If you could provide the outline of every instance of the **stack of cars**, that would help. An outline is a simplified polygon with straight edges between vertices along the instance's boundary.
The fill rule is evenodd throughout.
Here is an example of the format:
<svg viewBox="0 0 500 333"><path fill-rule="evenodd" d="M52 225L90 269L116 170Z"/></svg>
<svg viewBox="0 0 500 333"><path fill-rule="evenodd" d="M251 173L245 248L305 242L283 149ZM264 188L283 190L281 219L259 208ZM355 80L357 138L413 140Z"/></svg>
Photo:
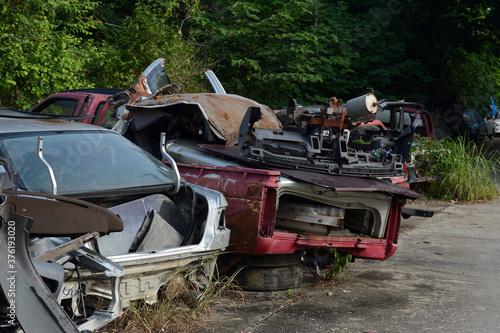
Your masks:
<svg viewBox="0 0 500 333"><path fill-rule="evenodd" d="M228 226L232 231L229 253L221 256L223 269L231 271L231 267L245 267L238 276L241 287L252 290L276 290L297 287L302 279L300 264L304 261L317 272L331 264L332 257L323 253L333 249L359 257L383 260L393 255L396 250L401 212L406 200L422 196L386 181L371 177L376 169L395 174L401 171L393 161L364 162L359 152L351 160L361 166L355 177L342 174L342 170L349 170L350 149L336 161L330 159L331 172L318 174L317 169L305 168L287 167L286 159L292 157L285 152L276 166L249 159L243 148L249 131L249 126L267 131L279 138L298 130L284 128L283 123L269 107L244 97L225 93L217 82L214 87L218 93L177 94L155 87L149 91L156 91L155 97L127 104L125 109L114 129L156 157L161 158L159 135L165 133L166 149L175 160L182 176L190 182L221 191L228 201L226 216ZM328 129L332 135L324 135L335 142L334 129L330 126L312 135L304 133L301 140L313 140ZM363 97L358 104L373 103ZM157 63L156 74L160 74L162 63ZM208 73L212 82L217 81L213 73ZM258 116L252 116L252 110L258 110ZM273 146L279 139L270 142L269 147ZM338 162L347 164L340 169ZM146 71L141 77L152 75ZM170 82L170 78L156 81ZM132 87L127 92L140 90ZM326 154L326 147L319 155Z"/></svg>
<svg viewBox="0 0 500 333"><path fill-rule="evenodd" d="M164 59L159 59L147 68L133 87L113 94L109 91L73 91L50 96L27 113L4 109L0 131L0 152L8 180L5 184L12 213L33 216L34 226L42 218L26 205L17 205L16 200L41 193L50 200L78 200L83 205L96 205L117 216L123 225L97 231L85 245L69 256L48 257L48 262L62 267L65 277L58 283L63 291L54 296L71 314L83 320L78 329L94 330L104 324L103 318L109 321L133 300L140 299L154 302L158 289L178 271L198 268L200 275L211 277L216 259L221 273L241 270L237 277L240 287L249 290L282 290L299 286L305 266L318 275L334 263L333 250L363 258L384 260L395 254L402 212L407 200L422 197L416 193L376 177L398 175L403 171L404 151L411 142L406 135L389 138L381 136L364 145L355 145L350 135L357 111L372 113L373 97L362 96L349 113L335 105L326 105L321 117L297 116L299 123L292 127L289 123L297 112L291 109L282 117L266 106L242 96L227 94L211 71L206 73L218 93L178 94L179 87L169 79L163 69ZM73 235L49 231L29 242L31 257L42 257L88 232L75 227ZM101 97L101 107L88 108L76 102L72 111L46 113L51 104L58 110L58 99L75 98L83 94ZM90 253L101 261L101 270L79 265ZM378 149L388 150L389 146L400 151L391 151L388 158L377 157ZM310 151L294 156L304 141L310 142ZM97 299L106 299L107 309L92 308ZM67 121L68 118L76 121L93 123L113 130ZM259 160L256 156L270 156L275 159ZM408 126L411 135L415 127Z"/></svg>

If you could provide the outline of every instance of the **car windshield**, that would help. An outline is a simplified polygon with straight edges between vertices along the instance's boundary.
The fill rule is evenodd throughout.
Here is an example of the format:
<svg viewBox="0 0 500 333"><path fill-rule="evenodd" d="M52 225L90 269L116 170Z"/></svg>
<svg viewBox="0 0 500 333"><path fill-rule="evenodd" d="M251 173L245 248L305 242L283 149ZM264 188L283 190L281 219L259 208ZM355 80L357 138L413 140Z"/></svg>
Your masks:
<svg viewBox="0 0 500 333"><path fill-rule="evenodd" d="M9 159L19 176L19 188L25 190L46 193L53 193L53 187L48 167L43 163L38 154L38 145L39 137L43 135L43 157L53 170L57 186L57 194L65 195L117 190L158 185L168 185L173 183L175 179L174 173L162 163L128 140L112 132L96 131L69 131L64 132L22 133L0 135L0 149L3 155Z"/></svg>

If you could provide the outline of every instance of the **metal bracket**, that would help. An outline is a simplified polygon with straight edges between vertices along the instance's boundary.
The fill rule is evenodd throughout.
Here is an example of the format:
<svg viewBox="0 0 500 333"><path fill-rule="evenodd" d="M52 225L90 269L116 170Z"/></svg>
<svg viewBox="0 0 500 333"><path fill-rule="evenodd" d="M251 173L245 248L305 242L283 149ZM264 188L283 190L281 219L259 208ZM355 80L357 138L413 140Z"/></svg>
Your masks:
<svg viewBox="0 0 500 333"><path fill-rule="evenodd" d="M43 136L39 136L38 139L38 155L40 159L44 164L47 168L49 172L53 188L52 194L57 196L57 185L54 173L52 168L50 164L44 159L43 154Z"/></svg>

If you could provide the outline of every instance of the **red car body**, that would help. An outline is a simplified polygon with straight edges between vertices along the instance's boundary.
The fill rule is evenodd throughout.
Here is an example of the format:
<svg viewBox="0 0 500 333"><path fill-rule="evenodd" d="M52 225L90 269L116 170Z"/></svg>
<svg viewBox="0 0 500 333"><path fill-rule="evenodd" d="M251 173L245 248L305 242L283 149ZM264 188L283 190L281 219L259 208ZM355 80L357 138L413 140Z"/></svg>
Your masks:
<svg viewBox="0 0 500 333"><path fill-rule="evenodd" d="M75 90L52 94L47 97L33 107L28 111L32 112L51 113L70 116L91 116L88 118L79 121L90 124L97 124L101 125L106 123L105 116L110 115L115 112L111 102L110 97L122 90L117 89L86 89L82 90ZM112 126L104 126L109 128Z"/></svg>
<svg viewBox="0 0 500 333"><path fill-rule="evenodd" d="M280 230L276 224L278 200L277 195L280 179L283 175L280 171L254 169L226 166L226 167L179 163L178 167L182 175L188 182L218 190L224 194L228 203L226 214L226 223L232 232L230 245L227 251L235 253L249 255L282 254L322 247L335 248L340 251L352 254L356 257L383 260L392 256L396 250L401 217L401 209L410 193L391 184L344 176L329 176L341 180L334 189L340 192L353 190L353 186L360 186L359 191L381 191L392 192L393 196L384 237L379 239L360 235L354 236L332 236L293 232L289 230ZM355 179L356 184L348 182Z"/></svg>

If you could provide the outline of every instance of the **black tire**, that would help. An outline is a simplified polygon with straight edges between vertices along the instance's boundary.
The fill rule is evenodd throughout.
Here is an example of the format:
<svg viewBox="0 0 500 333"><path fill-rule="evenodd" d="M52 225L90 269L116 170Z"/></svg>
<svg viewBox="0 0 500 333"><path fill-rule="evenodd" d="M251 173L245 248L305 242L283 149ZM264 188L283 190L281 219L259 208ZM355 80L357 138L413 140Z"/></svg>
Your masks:
<svg viewBox="0 0 500 333"><path fill-rule="evenodd" d="M287 254L275 254L257 255L253 255L243 256L241 262L241 266L267 267L283 267L298 264L301 262L302 251L296 251L298 252Z"/></svg>
<svg viewBox="0 0 500 333"><path fill-rule="evenodd" d="M236 277L239 287L244 290L253 291L271 291L286 290L296 288L300 286L303 277L302 266L298 264L281 267L246 267L242 269Z"/></svg>

